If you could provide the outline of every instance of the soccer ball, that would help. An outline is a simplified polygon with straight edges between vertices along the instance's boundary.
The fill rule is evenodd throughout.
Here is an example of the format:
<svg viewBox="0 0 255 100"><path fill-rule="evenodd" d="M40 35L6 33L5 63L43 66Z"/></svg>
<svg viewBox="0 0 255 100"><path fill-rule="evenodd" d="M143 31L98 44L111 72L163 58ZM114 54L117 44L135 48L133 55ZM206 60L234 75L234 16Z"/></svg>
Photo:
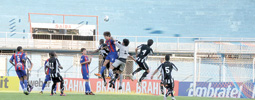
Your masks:
<svg viewBox="0 0 255 100"><path fill-rule="evenodd" d="M105 16L104 21L107 22L109 21L109 17L107 16Z"/></svg>

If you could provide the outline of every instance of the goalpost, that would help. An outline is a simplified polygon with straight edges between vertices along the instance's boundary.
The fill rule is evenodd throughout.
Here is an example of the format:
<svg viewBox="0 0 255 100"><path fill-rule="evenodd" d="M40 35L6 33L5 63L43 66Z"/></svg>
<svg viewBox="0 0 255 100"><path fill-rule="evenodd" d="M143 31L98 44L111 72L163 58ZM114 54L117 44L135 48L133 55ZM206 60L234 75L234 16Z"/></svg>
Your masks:
<svg viewBox="0 0 255 100"><path fill-rule="evenodd" d="M210 97L232 97L230 96L236 97L251 98L253 92L254 84L254 67L255 55L254 57L255 51L255 41L244 41L246 40L238 41L233 40L227 41L207 41L199 40L194 42L194 54L193 87L193 96ZM233 91L237 94L232 94L232 90L232 89L236 89ZM230 92L227 91L228 88ZM215 90L212 89L215 88Z"/></svg>

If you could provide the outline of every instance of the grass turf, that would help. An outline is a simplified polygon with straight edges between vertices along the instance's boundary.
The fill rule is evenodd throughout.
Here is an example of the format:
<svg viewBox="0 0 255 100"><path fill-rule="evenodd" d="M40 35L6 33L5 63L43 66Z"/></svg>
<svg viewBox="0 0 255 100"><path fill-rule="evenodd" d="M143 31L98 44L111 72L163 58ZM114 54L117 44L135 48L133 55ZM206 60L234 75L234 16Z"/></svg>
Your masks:
<svg viewBox="0 0 255 100"><path fill-rule="evenodd" d="M24 94L20 92L21 93L7 92L0 92L0 100L85 100L83 99L90 100L163 100L163 96L144 95L132 95L114 94L97 94L93 96L81 94L73 94L67 93L66 95L68 96L58 96L60 95L49 96L49 93L45 93L41 95L42 94L36 93L32 93L28 95L24 95ZM242 99L224 98L213 98L195 97L181 97L179 96L175 98L178 100L244 100ZM169 96L167 100L171 100L171 96L170 98Z"/></svg>

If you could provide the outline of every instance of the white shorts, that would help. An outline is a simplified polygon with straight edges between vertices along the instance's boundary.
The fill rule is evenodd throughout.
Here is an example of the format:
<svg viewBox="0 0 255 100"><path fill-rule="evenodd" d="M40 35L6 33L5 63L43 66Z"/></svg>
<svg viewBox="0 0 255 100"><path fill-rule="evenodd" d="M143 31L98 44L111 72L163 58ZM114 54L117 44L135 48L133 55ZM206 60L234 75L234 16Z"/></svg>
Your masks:
<svg viewBox="0 0 255 100"><path fill-rule="evenodd" d="M123 62L118 59L116 59L115 62L112 64L114 68L116 68L119 67L119 70L123 72L125 67L125 62ZM120 67L119 66L120 66Z"/></svg>

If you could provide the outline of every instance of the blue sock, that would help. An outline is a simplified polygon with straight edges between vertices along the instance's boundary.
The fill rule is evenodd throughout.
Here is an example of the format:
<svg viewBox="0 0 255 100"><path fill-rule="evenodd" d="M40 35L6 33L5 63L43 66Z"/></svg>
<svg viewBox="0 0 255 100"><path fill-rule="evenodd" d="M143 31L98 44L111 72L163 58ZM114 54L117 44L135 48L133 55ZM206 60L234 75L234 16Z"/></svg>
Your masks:
<svg viewBox="0 0 255 100"><path fill-rule="evenodd" d="M43 92L46 85L45 82L42 86L42 90Z"/></svg>
<svg viewBox="0 0 255 100"><path fill-rule="evenodd" d="M106 68L105 66L102 66L102 67L100 72L101 76Z"/></svg>
<svg viewBox="0 0 255 100"><path fill-rule="evenodd" d="M85 82L85 93L87 93L88 87L87 86L87 82Z"/></svg>
<svg viewBox="0 0 255 100"><path fill-rule="evenodd" d="M27 80L24 80L24 85L25 87L23 88L27 90Z"/></svg>
<svg viewBox="0 0 255 100"><path fill-rule="evenodd" d="M90 89L89 82L86 82L85 84L87 93L91 92Z"/></svg>
<svg viewBox="0 0 255 100"><path fill-rule="evenodd" d="M56 92L57 86L57 84L54 90L54 92Z"/></svg>
<svg viewBox="0 0 255 100"><path fill-rule="evenodd" d="M23 83L25 82L21 81L20 80L20 84L23 90L24 90L24 86Z"/></svg>

